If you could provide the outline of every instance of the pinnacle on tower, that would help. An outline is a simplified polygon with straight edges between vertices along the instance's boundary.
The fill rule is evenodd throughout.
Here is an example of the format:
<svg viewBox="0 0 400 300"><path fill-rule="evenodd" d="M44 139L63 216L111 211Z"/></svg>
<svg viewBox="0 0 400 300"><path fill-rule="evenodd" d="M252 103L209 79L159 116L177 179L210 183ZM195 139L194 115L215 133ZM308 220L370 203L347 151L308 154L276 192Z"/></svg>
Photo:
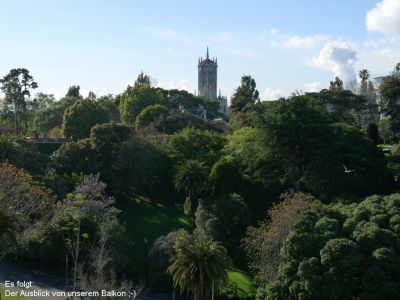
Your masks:
<svg viewBox="0 0 400 300"><path fill-rule="evenodd" d="M208 45L207 48L206 59L209 59L209 54Z"/></svg>

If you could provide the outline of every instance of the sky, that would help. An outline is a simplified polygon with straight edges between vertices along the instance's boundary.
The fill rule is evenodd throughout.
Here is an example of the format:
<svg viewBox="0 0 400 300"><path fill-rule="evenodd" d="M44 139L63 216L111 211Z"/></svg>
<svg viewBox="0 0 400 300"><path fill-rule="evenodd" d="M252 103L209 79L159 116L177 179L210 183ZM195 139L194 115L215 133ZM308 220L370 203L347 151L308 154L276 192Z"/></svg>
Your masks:
<svg viewBox="0 0 400 300"><path fill-rule="evenodd" d="M0 77L6 75L10 69L20 67L27 68L40 87L34 92L52 93L58 98L63 97L70 85L80 85L83 97L92 89L97 95L122 93L128 84L133 82L141 71L150 75L153 86L184 89L194 93L197 88L197 65L199 56L204 56L208 45L211 57L218 57L218 88L229 98L239 84L242 75L251 75L256 81L262 100L270 100L296 92L318 91L329 86L329 81L339 75L346 83L354 80L359 70L368 69L373 77L389 74L400 59L400 0L246 0L213 1L163 0L140 1L126 0L60 0L56 1L32 0L0 0Z"/></svg>

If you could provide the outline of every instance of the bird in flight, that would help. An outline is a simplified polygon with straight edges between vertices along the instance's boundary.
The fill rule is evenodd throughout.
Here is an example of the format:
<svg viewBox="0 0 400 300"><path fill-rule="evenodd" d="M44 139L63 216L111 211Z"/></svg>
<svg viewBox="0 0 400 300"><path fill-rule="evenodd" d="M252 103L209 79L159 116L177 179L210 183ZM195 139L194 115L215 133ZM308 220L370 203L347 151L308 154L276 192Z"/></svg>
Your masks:
<svg viewBox="0 0 400 300"><path fill-rule="evenodd" d="M355 172L355 170L351 170L347 168L344 164L341 165L344 167L345 171L345 173L348 173Z"/></svg>

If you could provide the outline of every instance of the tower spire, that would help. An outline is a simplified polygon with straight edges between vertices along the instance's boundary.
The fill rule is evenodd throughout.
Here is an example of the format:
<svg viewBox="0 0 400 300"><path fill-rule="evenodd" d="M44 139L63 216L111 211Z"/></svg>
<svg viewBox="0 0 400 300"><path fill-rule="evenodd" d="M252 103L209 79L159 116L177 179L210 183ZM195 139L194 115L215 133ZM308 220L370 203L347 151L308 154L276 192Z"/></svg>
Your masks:
<svg viewBox="0 0 400 300"><path fill-rule="evenodd" d="M209 59L209 50L207 45L207 48L206 59Z"/></svg>

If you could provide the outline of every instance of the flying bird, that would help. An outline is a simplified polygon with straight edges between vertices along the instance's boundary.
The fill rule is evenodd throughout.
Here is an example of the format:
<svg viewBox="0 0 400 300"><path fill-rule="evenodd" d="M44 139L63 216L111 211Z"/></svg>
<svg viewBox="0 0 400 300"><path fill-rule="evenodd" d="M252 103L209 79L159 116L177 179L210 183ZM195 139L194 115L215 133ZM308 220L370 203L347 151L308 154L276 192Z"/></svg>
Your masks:
<svg viewBox="0 0 400 300"><path fill-rule="evenodd" d="M345 171L345 173L348 173L355 172L355 170L350 170L343 164L341 165L344 167Z"/></svg>

